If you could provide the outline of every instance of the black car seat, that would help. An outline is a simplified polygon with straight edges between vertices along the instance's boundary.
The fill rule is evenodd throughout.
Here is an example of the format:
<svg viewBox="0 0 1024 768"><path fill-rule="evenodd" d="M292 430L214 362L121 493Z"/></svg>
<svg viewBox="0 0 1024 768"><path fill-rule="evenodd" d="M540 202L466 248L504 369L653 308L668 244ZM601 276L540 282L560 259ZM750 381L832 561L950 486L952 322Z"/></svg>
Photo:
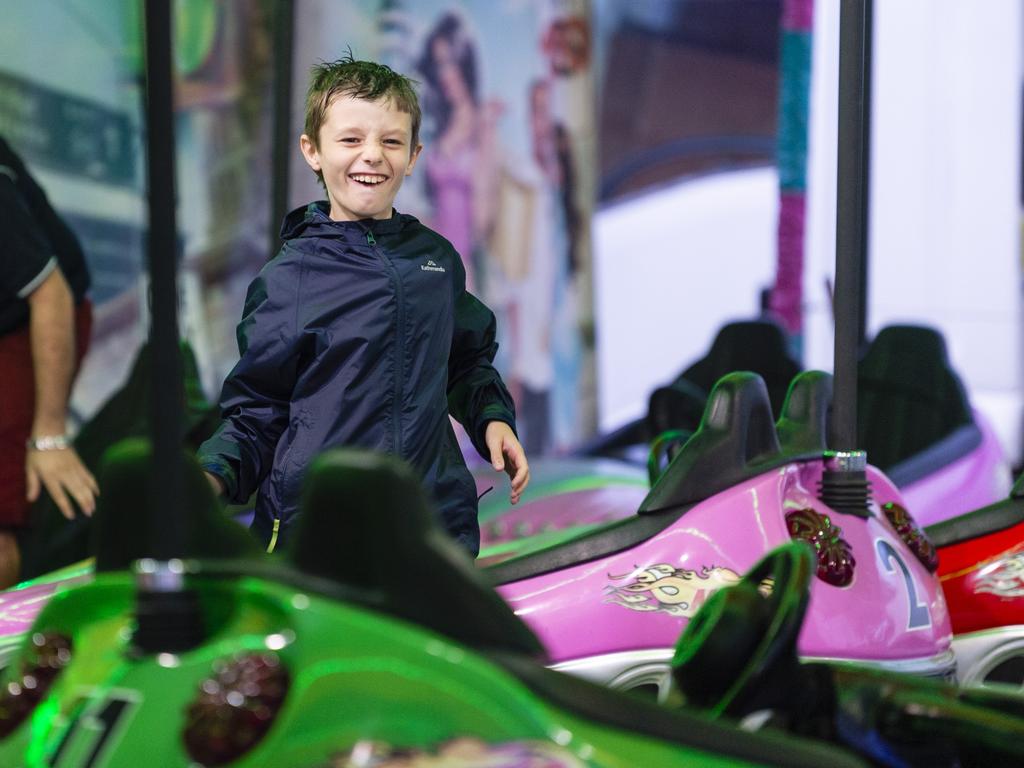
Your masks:
<svg viewBox="0 0 1024 768"><path fill-rule="evenodd" d="M746 320L727 323L718 332L707 354L689 366L671 383L654 391L649 402L648 423L652 434L656 435L667 429L696 429L703 408L695 408L694 397L698 393L709 393L720 378L735 371L750 371L759 375L765 384L774 415L778 418L790 383L802 366L790 356L784 331L777 323L767 320ZM680 417L689 419L687 423L679 422Z"/></svg>
<svg viewBox="0 0 1024 768"><path fill-rule="evenodd" d="M650 394L646 414L610 433L600 435L579 448L577 454L583 456L629 457L637 445L646 446L667 431L692 432L698 427L709 394L720 378L735 371L749 371L755 373L765 382L773 414L779 415L791 380L802 368L789 354L785 333L779 325L769 320L732 321L720 328L708 352L689 366L670 383L656 388Z"/></svg>
<svg viewBox="0 0 1024 768"><path fill-rule="evenodd" d="M944 339L938 331L930 327L909 325L892 325L879 331L860 361L858 367L858 445L867 451L868 461L885 471L965 428L971 429L974 425L971 409L961 380L951 368Z"/></svg>

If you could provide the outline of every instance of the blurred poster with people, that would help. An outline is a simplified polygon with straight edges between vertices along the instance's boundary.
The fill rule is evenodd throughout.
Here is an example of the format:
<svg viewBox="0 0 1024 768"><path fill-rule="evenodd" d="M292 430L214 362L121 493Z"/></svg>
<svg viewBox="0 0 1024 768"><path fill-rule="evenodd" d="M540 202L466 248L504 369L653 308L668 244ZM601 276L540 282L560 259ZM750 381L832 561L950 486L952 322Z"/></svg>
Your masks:
<svg viewBox="0 0 1024 768"><path fill-rule="evenodd" d="M56 209L80 239L93 280L90 296L95 308L92 341L73 394L72 415L84 422L125 382L150 329L145 249L146 215L146 144L142 112L144 77L143 4L139 2L97 3L39 0L7 4L0 34L0 132L23 157ZM179 261L180 327L196 355L204 396L216 398L222 379L237 357L234 335L248 282L268 257L270 151L271 31L263 0L178 0L173 4ZM155 146L148 151L163 152L168 148Z"/></svg>
<svg viewBox="0 0 1024 768"><path fill-rule="evenodd" d="M301 132L304 90L311 65L347 55L384 62L418 81L423 111L423 153L415 173L404 185L395 206L414 215L451 240L466 264L468 287L496 312L499 329L498 365L516 400L520 438L531 456L565 450L593 432L595 424L589 222L594 185L594 98L587 3L581 0L355 0L302 0L296 3L292 121L296 138ZM290 198L294 206L324 196L315 178L302 163L291 164Z"/></svg>
<svg viewBox="0 0 1024 768"><path fill-rule="evenodd" d="M258 0L234 0L228 3L211 0L175 0L174 32L176 72L175 99L179 236L181 240L179 325L194 353L206 396L216 402L222 382L238 358L236 332L248 285L276 247L270 236L272 142L273 44L273 14L268 3Z"/></svg>
<svg viewBox="0 0 1024 768"><path fill-rule="evenodd" d="M100 4L86 13L80 5L43 0L32 3L6 4L4 22L0 27L0 135L12 146L82 246L92 280L89 295L94 307L93 340L71 406L72 417L83 418L126 369L122 349L135 347L140 339L139 306L145 224L144 163L140 154L139 135L141 81L138 16L127 13L122 4Z"/></svg>

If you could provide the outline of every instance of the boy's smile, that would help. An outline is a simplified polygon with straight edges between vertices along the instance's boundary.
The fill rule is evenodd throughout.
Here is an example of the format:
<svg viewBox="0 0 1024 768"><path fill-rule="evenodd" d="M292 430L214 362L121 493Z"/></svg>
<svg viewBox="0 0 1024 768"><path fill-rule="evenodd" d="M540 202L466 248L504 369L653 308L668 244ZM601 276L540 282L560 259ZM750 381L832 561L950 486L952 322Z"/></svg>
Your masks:
<svg viewBox="0 0 1024 768"><path fill-rule="evenodd" d="M398 110L390 99L371 101L341 95L333 100L328 109L316 144L305 134L301 137L300 144L305 159L312 169L322 174L331 206L330 217L335 220L386 219L392 215L393 202L405 177L412 174L421 146L411 147L411 115Z"/></svg>

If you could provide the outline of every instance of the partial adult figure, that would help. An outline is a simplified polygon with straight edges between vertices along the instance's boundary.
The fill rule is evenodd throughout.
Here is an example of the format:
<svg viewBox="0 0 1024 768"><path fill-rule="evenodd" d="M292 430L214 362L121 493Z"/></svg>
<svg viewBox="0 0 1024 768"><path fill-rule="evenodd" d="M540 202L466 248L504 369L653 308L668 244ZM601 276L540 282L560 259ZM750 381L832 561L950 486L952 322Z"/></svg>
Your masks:
<svg viewBox="0 0 1024 768"><path fill-rule="evenodd" d="M87 348L91 329L91 305L86 296L90 280L83 252L76 236L50 205L47 196L6 141L0 137L0 223L4 236L0 259L0 374L4 394L0 399L0 588L16 583L22 563L18 541L29 525L29 506L45 489L68 520L78 512L92 515L98 493L97 482L78 457L66 431L69 398L75 375Z"/></svg>

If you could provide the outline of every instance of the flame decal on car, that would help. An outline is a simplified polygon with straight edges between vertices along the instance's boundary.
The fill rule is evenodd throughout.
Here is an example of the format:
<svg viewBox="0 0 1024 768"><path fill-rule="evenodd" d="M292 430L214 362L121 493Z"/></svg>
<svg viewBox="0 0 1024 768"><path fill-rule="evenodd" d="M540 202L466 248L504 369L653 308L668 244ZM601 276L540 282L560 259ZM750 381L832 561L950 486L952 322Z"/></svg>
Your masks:
<svg viewBox="0 0 1024 768"><path fill-rule="evenodd" d="M616 581L632 579L624 585L612 584L606 585L604 602L617 605L639 612L660 612L679 617L691 617L713 592L722 587L730 586L740 581L740 575L731 569L714 566L702 566L699 571L676 568L669 564L660 563L617 576L610 573L608 577Z"/></svg>
<svg viewBox="0 0 1024 768"><path fill-rule="evenodd" d="M975 593L987 593L1002 597L1017 597L1024 596L1024 552L1018 552L1006 558L997 561L987 566L980 571L974 586Z"/></svg>

